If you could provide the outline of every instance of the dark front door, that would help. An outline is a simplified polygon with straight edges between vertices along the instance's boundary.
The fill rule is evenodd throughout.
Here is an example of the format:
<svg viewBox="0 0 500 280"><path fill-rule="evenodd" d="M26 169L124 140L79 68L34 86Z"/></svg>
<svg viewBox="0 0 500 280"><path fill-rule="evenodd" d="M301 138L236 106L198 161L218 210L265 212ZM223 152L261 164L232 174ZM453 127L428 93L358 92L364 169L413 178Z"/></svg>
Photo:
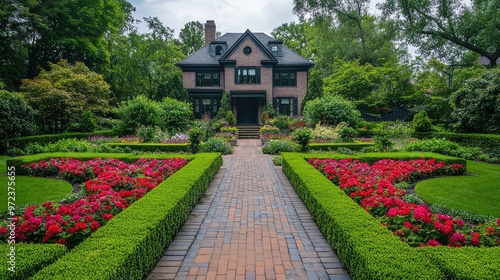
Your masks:
<svg viewBox="0 0 500 280"><path fill-rule="evenodd" d="M240 124L258 124L258 98L238 98L237 101L237 123Z"/></svg>

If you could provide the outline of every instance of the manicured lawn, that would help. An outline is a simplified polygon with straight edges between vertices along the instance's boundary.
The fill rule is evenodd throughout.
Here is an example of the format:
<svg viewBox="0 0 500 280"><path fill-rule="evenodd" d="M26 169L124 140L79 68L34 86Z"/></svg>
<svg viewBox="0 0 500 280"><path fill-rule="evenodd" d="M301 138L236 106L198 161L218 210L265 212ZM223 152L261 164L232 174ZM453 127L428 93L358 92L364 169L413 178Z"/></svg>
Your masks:
<svg viewBox="0 0 500 280"><path fill-rule="evenodd" d="M52 201L56 202L64 198L71 193L72 187L70 183L66 181L53 179L24 176L15 176L15 203L18 205L41 203L48 201ZM0 175L0 213L5 213L7 210L8 202L7 198L8 186L8 178L4 175Z"/></svg>
<svg viewBox="0 0 500 280"><path fill-rule="evenodd" d="M480 162L467 161L468 173L472 173L479 176L444 177L423 181L417 184L416 189L416 193L427 203L444 205L448 208L459 209L465 209L472 213L500 217L500 208L499 204L500 198L500 165L491 164Z"/></svg>

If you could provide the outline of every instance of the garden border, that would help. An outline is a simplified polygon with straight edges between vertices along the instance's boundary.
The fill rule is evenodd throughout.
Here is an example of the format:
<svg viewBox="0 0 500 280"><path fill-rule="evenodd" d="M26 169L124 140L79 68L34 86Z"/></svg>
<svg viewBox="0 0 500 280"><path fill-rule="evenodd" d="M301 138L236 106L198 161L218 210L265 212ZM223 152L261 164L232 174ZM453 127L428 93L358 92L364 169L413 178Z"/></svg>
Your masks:
<svg viewBox="0 0 500 280"><path fill-rule="evenodd" d="M306 159L313 158L351 158L372 163L383 158L399 159L434 158L449 163L458 163L466 165L466 160L430 153L375 153L356 155L283 153L283 170L294 188L306 205L323 234L337 254L353 279L496 279L500 278L500 264L492 260L500 260L500 248L450 248L446 247L430 248L413 248L401 241L358 205L339 188L334 187L331 181L309 164Z"/></svg>
<svg viewBox="0 0 500 280"><path fill-rule="evenodd" d="M117 215L104 226L100 228L84 241L52 264L39 271L30 279L70 279L77 275L82 279L143 279L156 264L164 250L171 242L203 194L222 164L222 156L218 153L205 153L193 155L140 155L120 154L76 153L50 153L16 158L7 160L9 165L19 166L26 163L44 159L63 157L71 157L77 159L107 158L111 157L130 162L134 161L140 158L161 158L182 157L191 160L188 164L168 178L145 196Z"/></svg>

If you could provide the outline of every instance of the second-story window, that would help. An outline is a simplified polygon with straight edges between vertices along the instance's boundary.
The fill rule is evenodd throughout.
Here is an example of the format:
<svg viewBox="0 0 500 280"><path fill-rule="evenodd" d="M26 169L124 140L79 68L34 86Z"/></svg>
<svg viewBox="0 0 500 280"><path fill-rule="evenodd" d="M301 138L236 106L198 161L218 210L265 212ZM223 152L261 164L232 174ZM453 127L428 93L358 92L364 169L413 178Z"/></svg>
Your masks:
<svg viewBox="0 0 500 280"><path fill-rule="evenodd" d="M236 74L235 81L237 84L253 84L260 83L260 68L258 67L238 67L240 68L236 68L235 73Z"/></svg>
<svg viewBox="0 0 500 280"><path fill-rule="evenodd" d="M275 71L274 74L274 86L297 86L297 75L295 71Z"/></svg>
<svg viewBox="0 0 500 280"><path fill-rule="evenodd" d="M209 71L211 72L197 72L196 75L196 86L219 86L220 84L219 76L219 72L213 71Z"/></svg>

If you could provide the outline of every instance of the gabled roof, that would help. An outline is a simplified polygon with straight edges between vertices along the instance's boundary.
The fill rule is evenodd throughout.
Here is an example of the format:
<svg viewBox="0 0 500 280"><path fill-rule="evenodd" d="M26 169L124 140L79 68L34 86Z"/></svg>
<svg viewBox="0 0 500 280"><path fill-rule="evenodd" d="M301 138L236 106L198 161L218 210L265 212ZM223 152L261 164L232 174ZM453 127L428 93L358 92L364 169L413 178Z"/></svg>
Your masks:
<svg viewBox="0 0 500 280"><path fill-rule="evenodd" d="M227 33L211 42L214 43L221 43L225 42L227 45L227 50L221 55L214 55L211 49L211 44L208 44L178 63L176 65L184 69L194 67L220 67L222 62L231 56L231 55L239 46L243 42L248 38L254 40L264 54L269 57L269 62L273 62L278 67L292 67L309 68L315 65L314 63L296 53L288 48L284 45L282 45L282 55L278 56L274 56L268 48L269 41L270 42L274 43L278 41L264 33L252 33L249 29L243 33Z"/></svg>

